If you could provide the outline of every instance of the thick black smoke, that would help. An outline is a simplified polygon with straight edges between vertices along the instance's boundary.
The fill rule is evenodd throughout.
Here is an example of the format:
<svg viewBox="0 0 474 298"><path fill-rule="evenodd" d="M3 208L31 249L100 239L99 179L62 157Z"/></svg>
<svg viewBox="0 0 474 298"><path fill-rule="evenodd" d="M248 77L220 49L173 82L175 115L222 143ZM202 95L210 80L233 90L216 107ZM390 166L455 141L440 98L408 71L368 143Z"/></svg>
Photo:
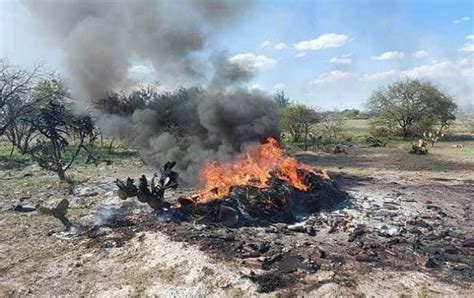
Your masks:
<svg viewBox="0 0 474 298"><path fill-rule="evenodd" d="M247 69L231 63L222 51L212 48L212 39L217 30L232 22L236 22L249 5L246 1L226 0L189 0L167 1L143 0L106 0L102 1L88 0L50 0L36 1L30 0L27 4L39 28L64 50L65 61L76 95L96 110L101 128L112 135L118 135L140 147L143 158L150 164L157 165L169 160L177 160L180 167L191 177L197 177L197 171L205 159L230 159L247 144L277 134L278 115L276 106L267 96L257 91L249 91L241 85L253 76ZM144 60L152 63L156 72L156 79L166 85L182 86L197 85L202 87L179 89L173 92L158 93L154 90L144 90L126 95L117 95L116 91L129 88L128 68L134 60ZM210 52L215 53L208 57L203 54Z"/></svg>
<svg viewBox="0 0 474 298"><path fill-rule="evenodd" d="M104 96L106 92L123 89L127 82L127 73L132 59L150 61L157 71L160 81L164 83L169 81L194 82L203 76L202 62L195 56L204 49L215 30L232 21L247 7L247 2L230 0L186 0L168 1L146 0L68 0L44 0L40 1L26 0L27 5L31 12L38 28L64 50L66 65L76 84L76 88L84 98L99 98Z"/></svg>
<svg viewBox="0 0 474 298"><path fill-rule="evenodd" d="M124 102L124 98L112 99L110 98L97 102L103 112L108 109L109 113L102 113L99 122L102 130L112 135L117 135L129 141L140 148L141 155L146 162L152 165L160 165L169 160L177 160L183 176L188 182L197 182L199 169L205 160L229 160L251 143L264 140L268 136L278 137L278 115L276 104L257 90L251 91L241 88L236 88L231 91L220 91L212 89L197 88L182 88L172 92L151 93L144 96L145 92L135 92L128 96L126 101L130 104L120 109L115 101ZM142 98L146 97L146 101L134 100L133 97Z"/></svg>

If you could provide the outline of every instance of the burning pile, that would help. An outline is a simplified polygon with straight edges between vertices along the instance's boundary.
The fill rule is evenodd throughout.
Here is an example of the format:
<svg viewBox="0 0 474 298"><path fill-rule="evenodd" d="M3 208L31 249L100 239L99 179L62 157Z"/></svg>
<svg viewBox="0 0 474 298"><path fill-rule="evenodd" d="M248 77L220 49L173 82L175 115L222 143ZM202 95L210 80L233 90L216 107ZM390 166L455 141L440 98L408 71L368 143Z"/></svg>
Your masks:
<svg viewBox="0 0 474 298"><path fill-rule="evenodd" d="M201 172L201 176L204 182L204 186L198 195L192 197L193 201L200 204L223 198L229 194L231 189L237 186L246 186L261 189L268 188L272 177L288 183L295 188L302 191L306 191L311 187L307 178L311 175L318 175L325 179L330 179L326 171L324 171L320 174L316 174L309 166L299 163L294 159L286 156L276 139L269 137L264 144L250 147L244 154L239 154L234 161L225 163L214 161L206 163Z"/></svg>
<svg viewBox="0 0 474 298"><path fill-rule="evenodd" d="M202 186L198 194L181 198L171 207L174 211L179 210L183 218L199 218L214 222L220 222L228 226L266 224L273 222L292 222L296 220L298 215L308 214L331 206L345 198L345 194L335 188L326 170L318 171L287 156L274 138L267 138L265 143L249 147L245 152L239 155L231 162L225 162L211 161L206 163L201 170ZM175 183L177 176L176 172L171 171L167 162L167 169L163 170L158 188L164 190L157 192L153 181L148 191L148 183L144 175L140 180L140 184L137 188L130 177L126 183L117 181L122 198L137 196L143 202L143 194L156 194L155 200L163 201L166 183ZM167 173L173 173L172 177L166 177ZM155 206L167 206L162 203Z"/></svg>

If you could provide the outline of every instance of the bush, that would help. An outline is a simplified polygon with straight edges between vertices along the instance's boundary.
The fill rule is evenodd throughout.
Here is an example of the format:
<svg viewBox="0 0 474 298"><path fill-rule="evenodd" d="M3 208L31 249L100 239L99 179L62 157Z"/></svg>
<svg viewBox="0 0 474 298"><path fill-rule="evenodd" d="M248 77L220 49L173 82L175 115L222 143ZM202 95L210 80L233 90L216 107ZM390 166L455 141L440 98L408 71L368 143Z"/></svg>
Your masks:
<svg viewBox="0 0 474 298"><path fill-rule="evenodd" d="M374 126L376 127L371 127L369 131L370 135L375 137L388 138L393 137L394 135L393 131L392 131L386 127Z"/></svg>
<svg viewBox="0 0 474 298"><path fill-rule="evenodd" d="M304 105L298 104L300 105L291 105L285 108L281 108L281 124L283 131L288 133L291 137L292 143L297 143L301 142L304 150L307 150L311 140L311 134L312 126L319 122L320 120L319 116L315 110L308 107Z"/></svg>

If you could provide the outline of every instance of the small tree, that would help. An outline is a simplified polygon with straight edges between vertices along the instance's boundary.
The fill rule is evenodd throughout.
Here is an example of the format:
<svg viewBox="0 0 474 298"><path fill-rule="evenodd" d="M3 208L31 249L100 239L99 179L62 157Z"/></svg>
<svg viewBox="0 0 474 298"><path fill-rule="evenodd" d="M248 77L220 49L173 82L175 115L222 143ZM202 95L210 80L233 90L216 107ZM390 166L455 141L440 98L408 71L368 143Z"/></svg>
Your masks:
<svg viewBox="0 0 474 298"><path fill-rule="evenodd" d="M336 115L333 115L329 114L321 120L321 131L322 139L323 139L327 142L332 143L339 138L340 138L343 131L344 120Z"/></svg>
<svg viewBox="0 0 474 298"><path fill-rule="evenodd" d="M11 126L15 125L18 121L22 117L31 110L32 105L36 103L37 98L31 96L35 84L39 76L41 65L37 65L31 70L26 70L10 64L8 61L0 59L0 136L4 135Z"/></svg>
<svg viewBox="0 0 474 298"><path fill-rule="evenodd" d="M42 79L31 88L28 92L24 92L21 96L16 96L15 99L10 99L5 105L3 111L3 115L8 125L4 133L12 145L12 154L15 147L18 150L23 154L27 153L29 148L30 142L34 138L36 131L35 127L31 124L31 120L36 118L40 109L46 105L49 100L57 94L60 87L60 85L56 79Z"/></svg>
<svg viewBox="0 0 474 298"><path fill-rule="evenodd" d="M27 149L27 153L43 168L52 171L56 172L61 180L66 180L65 173L71 166L79 154L81 149L85 149L85 139L93 136L94 126L92 119L88 116L80 116L73 114L71 110L67 108L67 104L69 97L69 93L62 82L54 79L41 81L35 89L35 96L43 98L42 102L34 113L30 113L29 117L23 120L27 121L35 133L36 144ZM71 151L67 150L71 145L71 138L77 141L73 144L76 148Z"/></svg>
<svg viewBox="0 0 474 298"><path fill-rule="evenodd" d="M289 106L290 104L290 100L287 96L286 98L284 91L277 91L275 95L274 96L274 100L280 109L281 108L285 108Z"/></svg>
<svg viewBox="0 0 474 298"><path fill-rule="evenodd" d="M448 126L452 120L455 120L455 114L456 106L451 97L445 94L430 82L425 82L409 79L404 81L400 81L374 92L369 100L368 104L370 109L379 119L383 119L389 127L399 127L401 136L408 137L415 135L420 135L425 131L437 125L443 128Z"/></svg>
<svg viewBox="0 0 474 298"><path fill-rule="evenodd" d="M76 116L66 109L64 103L52 101L39 111L38 116L33 120L32 124L40 134L36 144L29 151L34 160L43 168L57 173L61 181L66 179L65 173L71 166L80 152L84 145L84 140L93 133L94 127L92 120L89 116ZM68 139L75 133L78 139L75 151L66 154L66 150L70 143Z"/></svg>
<svg viewBox="0 0 474 298"><path fill-rule="evenodd" d="M298 142L302 140L304 146L304 150L307 150L308 148L309 141L311 129L314 124L318 123L319 117L315 110L304 105L299 104L297 105L292 105L281 110L281 121L282 129L290 134L293 142Z"/></svg>
<svg viewBox="0 0 474 298"><path fill-rule="evenodd" d="M24 121L25 117L30 114L32 109L25 107L26 101L23 96L18 96L13 99L10 99L4 106L2 115L3 121L6 124L4 128L4 134L10 142L12 146L11 155L15 148L19 149L21 153L25 153L29 143L31 137L34 132L31 128L29 122Z"/></svg>

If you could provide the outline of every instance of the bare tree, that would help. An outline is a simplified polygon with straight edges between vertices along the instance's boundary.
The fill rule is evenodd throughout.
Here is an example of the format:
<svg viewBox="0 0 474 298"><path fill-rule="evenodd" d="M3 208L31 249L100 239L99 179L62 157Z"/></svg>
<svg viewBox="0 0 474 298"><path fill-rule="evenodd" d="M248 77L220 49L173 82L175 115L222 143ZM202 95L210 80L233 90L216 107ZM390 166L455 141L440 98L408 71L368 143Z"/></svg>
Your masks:
<svg viewBox="0 0 474 298"><path fill-rule="evenodd" d="M40 64L36 65L33 69L27 70L20 68L9 63L8 61L0 59L0 135L4 135L8 128L15 123L16 120L21 118L23 114L28 112L31 107L35 102L38 99L31 97L32 91L40 74L41 66Z"/></svg>
<svg viewBox="0 0 474 298"><path fill-rule="evenodd" d="M23 154L27 153L30 145L30 143L33 138L36 131L35 127L31 125L31 124L24 116L19 118L14 119L11 123L7 128L4 134L10 142L12 146L12 149L10 154L11 156L16 148L20 153Z"/></svg>

